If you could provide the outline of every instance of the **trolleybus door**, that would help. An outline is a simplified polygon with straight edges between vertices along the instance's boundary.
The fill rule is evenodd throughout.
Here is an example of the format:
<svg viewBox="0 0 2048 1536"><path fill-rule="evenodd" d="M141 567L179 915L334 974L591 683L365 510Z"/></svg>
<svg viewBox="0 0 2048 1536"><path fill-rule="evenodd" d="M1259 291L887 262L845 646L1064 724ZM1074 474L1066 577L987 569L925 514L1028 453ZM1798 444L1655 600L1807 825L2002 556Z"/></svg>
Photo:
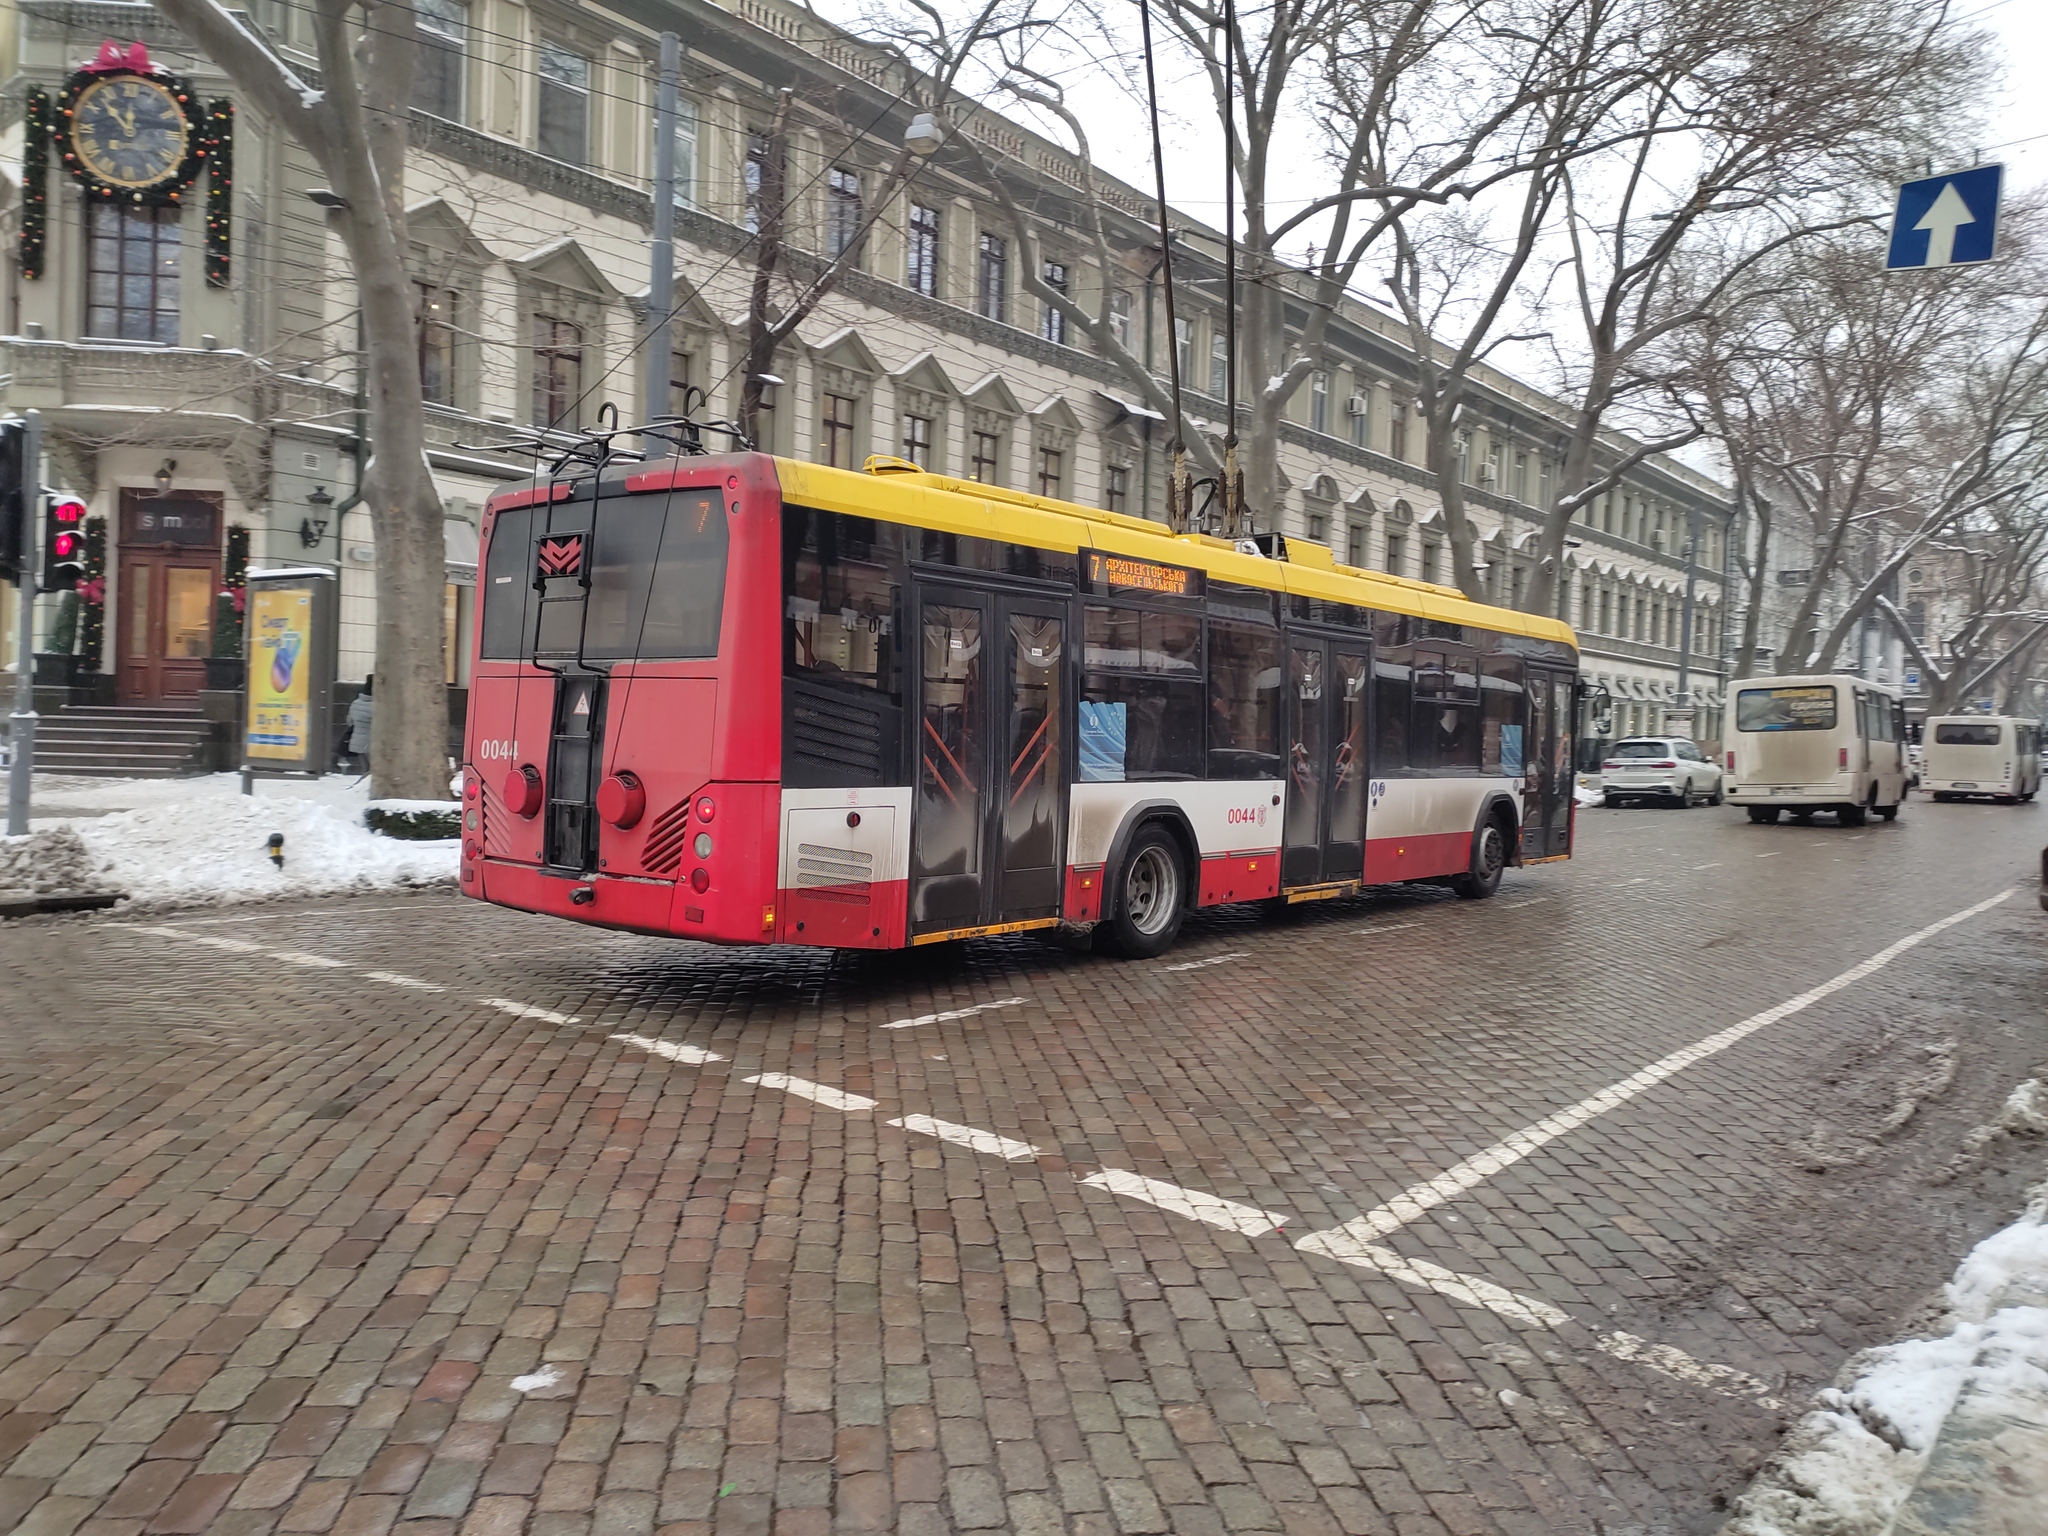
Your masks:
<svg viewBox="0 0 2048 1536"><path fill-rule="evenodd" d="M1574 765L1573 760L1574 693L1571 675L1532 667L1527 673L1530 712L1525 779L1526 788L1521 856L1528 859L1555 857L1569 852Z"/></svg>
<svg viewBox="0 0 2048 1536"><path fill-rule="evenodd" d="M913 935L1056 915L1060 897L1067 704L1065 678L1066 605L1012 595L929 587L919 591L919 688L910 921Z"/></svg>
<svg viewBox="0 0 2048 1536"><path fill-rule="evenodd" d="M1362 643L1294 636L1289 639L1288 666L1289 745L1284 819L1283 886L1303 886L1358 878L1362 874L1369 767L1367 708L1370 663Z"/></svg>

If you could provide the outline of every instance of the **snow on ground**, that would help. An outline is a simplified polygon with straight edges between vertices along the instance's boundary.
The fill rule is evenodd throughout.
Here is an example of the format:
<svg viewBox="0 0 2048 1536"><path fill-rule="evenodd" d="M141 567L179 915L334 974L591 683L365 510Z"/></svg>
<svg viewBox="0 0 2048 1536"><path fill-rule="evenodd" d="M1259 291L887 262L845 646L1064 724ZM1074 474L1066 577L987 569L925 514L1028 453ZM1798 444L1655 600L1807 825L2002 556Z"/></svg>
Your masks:
<svg viewBox="0 0 2048 1536"><path fill-rule="evenodd" d="M2022 1407L2037 1417L2048 1402L2048 1182L2030 1191L2030 1204L2021 1219L1976 1245L1945 1288L1948 1330L1936 1338L1910 1339L1864 1352L1847 1363L1844 1386L1826 1388L1741 1500L1720 1536L1884 1536L1913 1489L1957 1398L1967 1395L1972 1412Z"/></svg>
<svg viewBox="0 0 2048 1536"><path fill-rule="evenodd" d="M238 774L167 780L108 780L36 776L31 836L68 826L84 844L93 888L121 890L141 905L212 903L453 882L458 872L458 840L407 841L373 834L361 822L369 797L368 783L337 775L310 781L258 779L250 796L241 795ZM273 866L266 843L274 832L285 837L283 869Z"/></svg>

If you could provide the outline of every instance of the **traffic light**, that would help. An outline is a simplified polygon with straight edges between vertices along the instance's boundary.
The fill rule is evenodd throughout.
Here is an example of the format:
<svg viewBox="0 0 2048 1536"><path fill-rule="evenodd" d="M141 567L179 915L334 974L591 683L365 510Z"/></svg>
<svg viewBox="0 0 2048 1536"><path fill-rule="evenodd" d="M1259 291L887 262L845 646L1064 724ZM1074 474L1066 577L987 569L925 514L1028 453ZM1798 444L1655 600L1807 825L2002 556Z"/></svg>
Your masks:
<svg viewBox="0 0 2048 1536"><path fill-rule="evenodd" d="M85 564L85 537L84 524L88 510L84 502L65 494L50 492L46 496L43 545L44 567L41 588L45 592L74 589L83 577Z"/></svg>
<svg viewBox="0 0 2048 1536"><path fill-rule="evenodd" d="M26 451L26 424L17 420L0 421L0 578L16 583L29 559L26 549L28 509Z"/></svg>

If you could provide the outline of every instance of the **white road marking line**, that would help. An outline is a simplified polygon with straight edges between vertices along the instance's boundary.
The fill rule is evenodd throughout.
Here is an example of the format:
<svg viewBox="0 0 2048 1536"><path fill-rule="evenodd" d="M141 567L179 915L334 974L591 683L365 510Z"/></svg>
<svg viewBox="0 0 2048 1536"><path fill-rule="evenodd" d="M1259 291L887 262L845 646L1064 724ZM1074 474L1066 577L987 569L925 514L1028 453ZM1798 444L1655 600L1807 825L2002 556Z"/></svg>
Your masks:
<svg viewBox="0 0 2048 1536"><path fill-rule="evenodd" d="M1001 1136L994 1133L923 1115L911 1115L886 1122L891 1125L964 1146L976 1151L1015 1161L1035 1158L1041 1155L1040 1149L1030 1144Z"/></svg>
<svg viewBox="0 0 2048 1536"><path fill-rule="evenodd" d="M277 950L269 952L274 959L296 965L312 968L341 968L345 962L327 957L296 951ZM223 942L218 940L209 940L216 943ZM258 946L245 946L253 949Z"/></svg>
<svg viewBox="0 0 2048 1536"><path fill-rule="evenodd" d="M443 986L401 974L381 971L365 972L365 979L401 987L429 992L438 993L447 990Z"/></svg>
<svg viewBox="0 0 2048 1536"><path fill-rule="evenodd" d="M1757 854L1755 857L1760 858L1766 858L1779 856L1780 851Z"/></svg>
<svg viewBox="0 0 2048 1536"><path fill-rule="evenodd" d="M1100 1188L1212 1226L1253 1236L1267 1235L1280 1229L1286 1217L1207 1193L1152 1179L1124 1170L1106 1168L1080 1181L1085 1186Z"/></svg>
<svg viewBox="0 0 2048 1536"><path fill-rule="evenodd" d="M1385 1236L1501 1172L1524 1157L1696 1063L1884 968L1896 957L1941 932L2008 900L2009 889L1908 935L1852 968L1774 1007L1664 1057L1619 1082L1503 1139L1432 1179L1412 1186L1386 1203L1344 1225L1297 1240L1296 1248L1340 1259Z"/></svg>
<svg viewBox="0 0 2048 1536"><path fill-rule="evenodd" d="M1212 966L1243 957L1246 952L1228 952L1199 960L1172 965L1162 968L1169 972L1179 972Z"/></svg>
<svg viewBox="0 0 2048 1536"><path fill-rule="evenodd" d="M705 1049L685 1044L667 1042L637 1034L621 1033L607 1036L608 1040L629 1045L667 1059L688 1064L702 1064L724 1060L722 1056Z"/></svg>
<svg viewBox="0 0 2048 1536"><path fill-rule="evenodd" d="M563 1025L580 1022L578 1017L568 1015L503 998L486 998L481 1000L484 1005L497 1008L518 1017L529 1018L548 1023Z"/></svg>
<svg viewBox="0 0 2048 1536"><path fill-rule="evenodd" d="M1552 899L1548 896L1537 896L1498 904L1498 910L1510 910L1542 903Z"/></svg>
<svg viewBox="0 0 2048 1536"><path fill-rule="evenodd" d="M883 1024L881 1028L896 1030L965 1018L986 1011L1020 1005L1027 1000L1020 996L988 1003L907 1018Z"/></svg>
<svg viewBox="0 0 2048 1536"><path fill-rule="evenodd" d="M846 1113L859 1113L871 1111L877 1107L878 1101L784 1074L770 1072L747 1077L745 1082L783 1091Z"/></svg>
<svg viewBox="0 0 2048 1536"><path fill-rule="evenodd" d="M1398 923L1374 925L1348 931L1349 936L1368 936L1421 926L1420 920Z"/></svg>
<svg viewBox="0 0 2048 1536"><path fill-rule="evenodd" d="M140 932L175 938L237 953L266 953L265 946L249 942L211 935L191 933L167 926L139 927Z"/></svg>
<svg viewBox="0 0 2048 1536"><path fill-rule="evenodd" d="M193 925L213 925L271 921L289 921L323 914L315 912L296 912L282 913L273 912L254 915L208 918L181 918L180 922ZM347 916L353 918L374 913L401 911L416 912L421 909L416 905L410 906L390 906L347 910Z"/></svg>
<svg viewBox="0 0 2048 1536"><path fill-rule="evenodd" d="M1426 1261L1410 1259L1381 1245L1364 1243L1341 1260L1356 1267L1373 1268L1400 1282L1435 1292L1457 1302L1486 1309L1521 1327L1559 1330L1574 1322L1570 1315L1551 1303L1519 1293L1479 1277L1460 1274ZM1603 1352L1721 1394L1750 1398L1769 1410L1782 1411L1783 1405L1772 1397L1768 1383L1731 1367L1702 1362L1671 1345L1653 1344L1634 1335L1619 1331L1595 1336L1595 1344Z"/></svg>
<svg viewBox="0 0 2048 1536"><path fill-rule="evenodd" d="M1692 867L1694 871L1713 868L1717 867L1721 867L1720 860Z"/></svg>

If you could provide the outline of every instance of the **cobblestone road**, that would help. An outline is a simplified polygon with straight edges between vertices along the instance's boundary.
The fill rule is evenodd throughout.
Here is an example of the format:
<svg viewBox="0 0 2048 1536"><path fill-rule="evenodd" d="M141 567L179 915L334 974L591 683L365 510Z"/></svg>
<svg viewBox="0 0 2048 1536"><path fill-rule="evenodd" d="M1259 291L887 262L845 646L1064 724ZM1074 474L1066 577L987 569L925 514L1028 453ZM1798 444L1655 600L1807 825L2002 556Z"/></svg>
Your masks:
<svg viewBox="0 0 2048 1536"><path fill-rule="evenodd" d="M2030 1149L1947 1178L1959 1142L2047 1057L2048 922L2025 885L2048 814L1915 803L1896 827L1752 827L1730 811L1583 813L1579 860L1511 876L1491 903L1396 891L1279 921L1200 918L1164 960L1120 965L1021 941L977 945L958 963L713 950L599 933L425 893L170 915L17 923L0 932L0 973L38 988L0 998L0 1529L29 1533L688 1533L1450 1533L1707 1532L1805 1396L1857 1348L1889 1337L1975 1238L2011 1217Z"/></svg>

